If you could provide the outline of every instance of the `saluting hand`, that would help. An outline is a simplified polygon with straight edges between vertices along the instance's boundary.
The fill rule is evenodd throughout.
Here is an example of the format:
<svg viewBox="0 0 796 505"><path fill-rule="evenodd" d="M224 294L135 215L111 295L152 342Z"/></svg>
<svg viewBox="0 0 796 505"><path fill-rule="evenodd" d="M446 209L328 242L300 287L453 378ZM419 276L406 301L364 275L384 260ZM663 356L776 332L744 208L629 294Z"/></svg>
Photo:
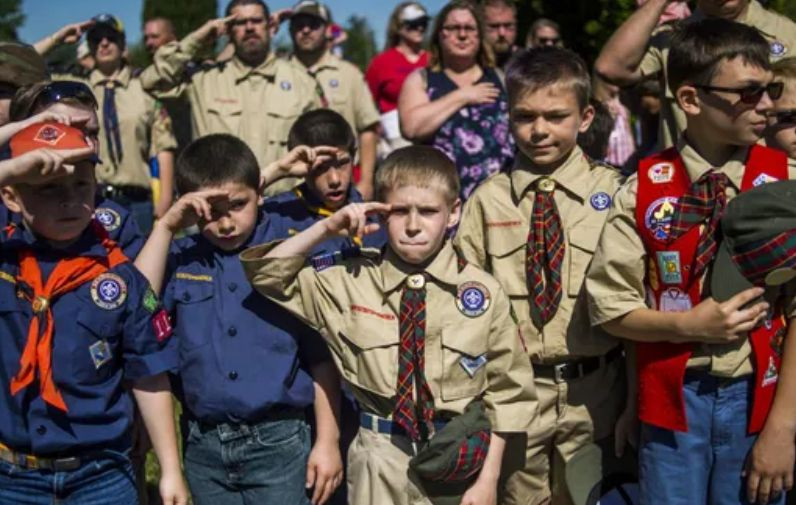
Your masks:
<svg viewBox="0 0 796 505"><path fill-rule="evenodd" d="M227 32L229 23L233 21L237 18L237 14L231 14L230 16L208 20L204 25L197 30L196 35L199 39L205 42L210 42L214 40Z"/></svg>
<svg viewBox="0 0 796 505"><path fill-rule="evenodd" d="M52 37L59 43L73 44L78 42L83 33L95 24L93 20L88 20L83 22L73 23L65 26L58 30Z"/></svg>
<svg viewBox="0 0 796 505"><path fill-rule="evenodd" d="M324 162L336 157L338 149L334 147L326 146L310 147L301 145L294 148L286 155L278 161L278 165L281 176L285 177L289 176L302 177L308 174L312 168L316 167Z"/></svg>
<svg viewBox="0 0 796 505"><path fill-rule="evenodd" d="M22 183L37 184L75 173L75 163L84 160L94 154L93 148L89 147L80 148L64 150L46 149L39 149L28 152L18 157L7 160L0 163L0 183L9 185Z"/></svg>
<svg viewBox="0 0 796 505"><path fill-rule="evenodd" d="M378 223L369 223L367 220L368 216L376 214L385 214L390 211L391 206L387 204L379 202L368 202L364 203L352 203L342 208L323 221L327 231L327 236L360 237L374 233L379 230L380 226Z"/></svg>
<svg viewBox="0 0 796 505"><path fill-rule="evenodd" d="M229 198L228 192L220 189L210 189L185 194L175 202L159 221L164 226L173 233L198 223L200 220L211 221L213 213L212 208L214 203L220 202Z"/></svg>
<svg viewBox="0 0 796 505"><path fill-rule="evenodd" d="M692 308L684 319L684 334L708 343L723 343L737 340L756 327L766 315L769 305L766 301L758 302L747 308L743 307L764 293L764 289L757 287L746 290L721 303L712 298L708 298Z"/></svg>

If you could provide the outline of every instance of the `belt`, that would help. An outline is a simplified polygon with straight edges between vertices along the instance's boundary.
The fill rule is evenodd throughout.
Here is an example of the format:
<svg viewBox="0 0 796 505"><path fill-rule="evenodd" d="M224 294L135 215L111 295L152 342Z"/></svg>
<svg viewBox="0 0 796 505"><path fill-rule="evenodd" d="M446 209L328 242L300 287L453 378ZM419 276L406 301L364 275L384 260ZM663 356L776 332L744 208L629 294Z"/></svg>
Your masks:
<svg viewBox="0 0 796 505"><path fill-rule="evenodd" d="M403 427L391 420L378 416L364 412L360 412L360 426L364 428L381 434L400 435L407 436L406 432ZM444 420L434 420L433 424L436 431L441 430L448 422Z"/></svg>
<svg viewBox="0 0 796 505"><path fill-rule="evenodd" d="M276 407L266 412L262 417L252 421L238 422L208 422L196 419L192 419L198 424L201 433L205 433L209 431L218 430L251 432L255 426L265 422L292 419L305 419L306 417L303 409L284 406L286 407Z"/></svg>
<svg viewBox="0 0 796 505"><path fill-rule="evenodd" d="M152 194L151 189L137 186L127 185L118 185L102 184L98 186L98 191L101 196L108 199L112 199L122 197L132 201L146 201L151 199Z"/></svg>
<svg viewBox="0 0 796 505"><path fill-rule="evenodd" d="M588 375L624 356L624 352L622 346L617 346L609 351L604 356L586 358L550 365L533 363L532 366L536 377L551 379L556 383L560 383L579 379Z"/></svg>
<svg viewBox="0 0 796 505"><path fill-rule="evenodd" d="M102 454L98 452L93 453L89 453L79 457L76 456L56 458L42 457L16 452L0 442L0 460L4 461L18 467L25 469L48 470L55 472L71 471L76 470L89 461L98 459Z"/></svg>

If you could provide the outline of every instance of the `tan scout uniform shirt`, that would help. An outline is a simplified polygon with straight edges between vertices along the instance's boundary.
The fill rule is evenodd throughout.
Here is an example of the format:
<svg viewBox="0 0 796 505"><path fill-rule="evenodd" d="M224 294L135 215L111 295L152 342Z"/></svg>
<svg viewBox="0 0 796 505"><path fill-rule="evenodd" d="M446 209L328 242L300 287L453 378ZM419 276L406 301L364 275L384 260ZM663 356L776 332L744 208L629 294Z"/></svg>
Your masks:
<svg viewBox="0 0 796 505"><path fill-rule="evenodd" d="M126 65L115 75L108 77L96 69L89 74L87 83L93 91L98 103L100 154L101 163L95 167L99 183L140 187L149 190L151 186L149 159L162 151L175 150L177 145L173 132L170 117L157 100L143 89L140 80L132 75L132 69ZM111 160L103 119L105 87L112 84L115 89L115 102L119 123L119 128L123 151L122 161L117 165ZM75 79L74 75L67 79Z"/></svg>
<svg viewBox="0 0 796 505"><path fill-rule="evenodd" d="M192 34L179 41L164 45L155 53L153 64L142 73L141 78L144 88L163 98L174 97L186 94L190 101L194 136L198 137L213 133L227 133L238 136L252 149L261 167L279 159L287 152L287 138L290 127L301 114L318 106L317 96L314 91L314 81L289 62L271 55L258 67L247 66L235 56L229 60L201 68L189 78L183 78L187 63L195 59L201 44ZM268 193L272 194L289 188L296 180L290 179L269 186Z"/></svg>
<svg viewBox="0 0 796 505"><path fill-rule="evenodd" d="M361 132L379 123L380 117L367 84L361 71L353 65L327 52L322 58L308 73L321 87L328 102L328 107L343 116L356 134ZM297 67L306 70L301 62L294 56L290 59Z"/></svg>
<svg viewBox="0 0 796 505"><path fill-rule="evenodd" d="M562 266L562 299L555 316L541 331L537 330L530 319L530 305L532 298L528 291L526 260L526 247L535 195L534 184L542 175L533 173L526 165L525 159L520 156L510 172L497 174L480 185L467 202L455 241L463 255L495 276L509 296L533 363L556 363L575 357L601 356L617 345L617 341L600 329L591 329L582 287L586 272L608 213L607 206L623 178L617 170L600 165L591 165L577 146L563 165L550 175L557 185L554 195L565 233L565 255ZM596 209L592 202L592 197L599 199Z"/></svg>
<svg viewBox="0 0 796 505"><path fill-rule="evenodd" d="M385 417L391 417L398 378L399 322L401 292L407 276L418 272L412 266L404 264L389 250L382 259L375 250L372 255L349 259L319 272L305 266L305 257L262 259L274 243L244 251L241 257L247 276L257 290L291 311L321 333L327 341L338 368L364 410ZM434 397L436 410L460 414L470 401L482 394L493 429L497 432L526 432L535 416L537 407L531 367L522 349L516 326L510 317L509 302L497 280L469 263L460 273L452 246L448 242L425 271L431 277L426 283L426 315L425 374ZM457 308L457 290L465 283L475 281L485 287L490 296L483 313L469 317ZM467 360L485 355L486 361L469 374L463 365Z"/></svg>
<svg viewBox="0 0 796 505"><path fill-rule="evenodd" d="M642 241L637 231L635 214L637 189L637 174L633 174L615 195L612 207L586 280L587 295L592 324L599 325L641 308L649 308L645 301L646 252ZM752 374L751 346L747 338L734 343L724 344L699 344L688 366L708 366L712 374L723 377L735 377ZM731 182L726 191L729 200L737 195L743 176L748 148L739 148L731 160L718 170L726 174ZM690 179L694 182L713 167L681 138L677 145ZM789 179L796 179L796 163L792 159L789 164ZM792 303L786 312L794 316Z"/></svg>
<svg viewBox="0 0 796 505"><path fill-rule="evenodd" d="M661 74L661 89L665 90L661 111L661 117L659 135L659 147L664 148L672 147L686 126L686 116L677 105L672 91L668 86L666 67L672 30L672 24L661 26L654 32L640 66L642 74L646 76ZM737 21L758 29L771 46L771 60L775 61L782 58L796 55L796 23L781 15L767 10L756 0L751 0L745 17ZM705 16L697 10L686 22L700 19Z"/></svg>

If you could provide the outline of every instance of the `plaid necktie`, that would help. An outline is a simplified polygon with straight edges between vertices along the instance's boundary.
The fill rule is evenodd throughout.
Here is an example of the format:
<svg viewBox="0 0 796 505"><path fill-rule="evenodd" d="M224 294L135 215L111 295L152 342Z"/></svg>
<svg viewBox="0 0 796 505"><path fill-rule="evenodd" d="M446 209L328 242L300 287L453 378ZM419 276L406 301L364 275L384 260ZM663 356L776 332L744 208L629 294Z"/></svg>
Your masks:
<svg viewBox="0 0 796 505"><path fill-rule="evenodd" d="M401 295L399 367L396 394L397 398L392 420L402 427L413 441L425 440L433 430L434 400L424 373L425 362L424 357L425 337L426 303L425 277L420 273L408 277ZM412 398L415 387L417 391L417 402Z"/></svg>
<svg viewBox="0 0 796 505"><path fill-rule="evenodd" d="M533 294L533 303L531 303L531 318L534 325L539 330L552 319L557 311L562 295L561 270L565 249L561 220L554 199L555 181L547 177L537 180L530 228L526 248L527 281Z"/></svg>
<svg viewBox="0 0 796 505"><path fill-rule="evenodd" d="M109 153L109 157L114 164L118 164L122 161L123 153L122 144L120 135L119 122L115 101L115 83L112 81L108 81L105 86L104 92L103 109L103 129L104 127Z"/></svg>
<svg viewBox="0 0 796 505"><path fill-rule="evenodd" d="M692 279L699 279L707 266L712 261L717 249L717 235L721 218L725 210L727 202L725 191L729 180L725 174L711 170L690 186L685 195L680 199L673 215L670 233L670 240L674 240L680 237L696 225L705 225L699 236L692 274Z"/></svg>
<svg viewBox="0 0 796 505"><path fill-rule="evenodd" d="M315 92L318 97L321 108L329 108L329 101L326 96L325 92L318 79L316 71L312 71L308 69L307 72L311 76L315 83Z"/></svg>

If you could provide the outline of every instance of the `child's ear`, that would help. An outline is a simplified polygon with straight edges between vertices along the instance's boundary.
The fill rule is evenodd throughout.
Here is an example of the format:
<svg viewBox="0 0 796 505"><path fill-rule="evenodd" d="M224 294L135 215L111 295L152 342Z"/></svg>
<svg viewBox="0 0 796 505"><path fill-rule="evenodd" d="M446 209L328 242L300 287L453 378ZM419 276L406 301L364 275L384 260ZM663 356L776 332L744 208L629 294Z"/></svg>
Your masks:
<svg viewBox="0 0 796 505"><path fill-rule="evenodd" d="M12 212L17 213L22 213L22 208L18 193L10 186L2 186L0 189L0 197L2 197L3 204Z"/></svg>
<svg viewBox="0 0 796 505"><path fill-rule="evenodd" d="M701 102L696 87L689 85L680 86L675 93L675 98L678 105L687 115L696 116L701 112Z"/></svg>
<svg viewBox="0 0 796 505"><path fill-rule="evenodd" d="M461 214L461 210L462 204L460 199L456 198L455 202L452 204L448 220L448 228L452 228L459 224Z"/></svg>
<svg viewBox="0 0 796 505"><path fill-rule="evenodd" d="M580 134L581 133L585 133L589 128L594 118L595 114L595 108L591 105L587 105L583 110L581 114L581 122L578 130Z"/></svg>

